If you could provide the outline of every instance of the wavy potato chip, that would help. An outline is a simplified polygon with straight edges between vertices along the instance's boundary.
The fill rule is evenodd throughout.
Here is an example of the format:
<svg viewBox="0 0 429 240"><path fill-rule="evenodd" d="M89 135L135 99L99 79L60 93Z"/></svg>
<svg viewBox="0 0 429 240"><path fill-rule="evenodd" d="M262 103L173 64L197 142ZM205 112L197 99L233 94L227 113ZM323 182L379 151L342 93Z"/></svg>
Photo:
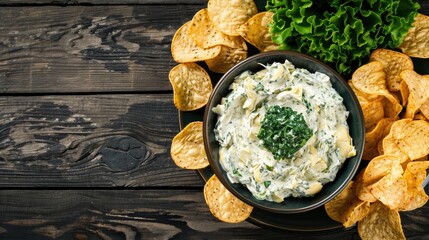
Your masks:
<svg viewBox="0 0 429 240"><path fill-rule="evenodd" d="M412 61L410 57L402 53L387 49L376 49L371 53L370 58L371 61L377 61L383 64L384 71L386 74L386 86L389 91L396 91L400 90L400 85L402 80L399 75L403 70L413 70L414 66Z"/></svg>
<svg viewBox="0 0 429 240"><path fill-rule="evenodd" d="M364 92L361 91L355 87L352 81L353 80L349 80L348 83L352 90L355 94L360 102L367 102L378 101L384 97L377 94L368 94Z"/></svg>
<svg viewBox="0 0 429 240"><path fill-rule="evenodd" d="M400 89L401 101L402 106L406 106L408 102L409 94L410 94L409 91L408 87L405 81L401 81L400 85Z"/></svg>
<svg viewBox="0 0 429 240"><path fill-rule="evenodd" d="M196 45L202 48L207 48L214 47L219 45L223 45L232 48L241 48L247 51L247 46L244 39L240 36L231 36L227 35L215 28L209 17L207 8L204 8L196 13L193 18L189 27L188 33L191 38L195 41Z"/></svg>
<svg viewBox="0 0 429 240"><path fill-rule="evenodd" d="M216 57L221 52L221 47L217 46L210 48L202 48L197 45L194 40L190 37L188 33L189 27L191 25L191 21L189 21L183 25L175 32L171 45L171 50L172 56L175 61L179 63L184 63L202 61Z"/></svg>
<svg viewBox="0 0 429 240"><path fill-rule="evenodd" d="M367 215L369 211L370 203L362 201L356 197L353 190L354 188L354 184L352 180L348 185L342 192L329 202L325 204L325 209L327 214L334 220L342 223L344 227L348 228L352 226L357 222L362 219Z"/></svg>
<svg viewBox="0 0 429 240"><path fill-rule="evenodd" d="M405 118L414 118L414 115L419 109L429 98L429 76L420 75L414 71L410 70L403 70L400 75L401 79L406 82L409 91L408 102L406 109Z"/></svg>
<svg viewBox="0 0 429 240"><path fill-rule="evenodd" d="M380 155L370 161L364 171L362 178L364 183L368 183L371 184L376 182L380 180L388 174L392 172L393 172L394 169L396 175L400 175L403 171L398 158L394 156L390 155Z"/></svg>
<svg viewBox="0 0 429 240"><path fill-rule="evenodd" d="M362 201L371 203L377 201L377 200L372 194L369 190L368 187L370 184L363 181L363 177L365 169L363 169L357 176L354 180L354 194Z"/></svg>
<svg viewBox="0 0 429 240"><path fill-rule="evenodd" d="M393 137L392 134L388 134L387 136L383 138L382 142L383 154L388 155L393 155L399 159L401 163L402 163L406 162L410 160L407 154L402 151L396 143L396 141Z"/></svg>
<svg viewBox="0 0 429 240"><path fill-rule="evenodd" d="M415 161L408 163L404 172L403 176L407 183L407 192L406 197L403 202L403 203L399 209L401 211L410 211L423 206L428 201L429 197L426 193L422 185L425 179L427 174L426 169L429 168L429 161Z"/></svg>
<svg viewBox="0 0 429 240"><path fill-rule="evenodd" d="M368 186L368 188L374 197L376 198L386 206L393 210L396 210L400 208L406 198L407 190L407 184L406 180L402 175L402 173L397 174L397 171L392 171L375 183ZM402 168L399 164L399 166L402 171Z"/></svg>
<svg viewBox="0 0 429 240"><path fill-rule="evenodd" d="M273 12L260 12L249 19L245 24L240 27L238 31L241 36L248 42L257 48L260 52L264 52L268 51L277 50L279 46L273 42L271 37L269 24L272 22L272 18L274 14Z"/></svg>
<svg viewBox="0 0 429 240"><path fill-rule="evenodd" d="M210 77L206 71L202 67L195 63L183 63L176 66L170 70L169 75L169 80L173 87L174 103L177 108L182 111L190 111L198 109L206 105L210 96L212 89L212 85Z"/></svg>
<svg viewBox="0 0 429 240"><path fill-rule="evenodd" d="M364 118L365 128L366 131L371 131L377 124L380 120L384 118L384 109L383 100L381 97L380 99L369 102L362 102L360 103Z"/></svg>
<svg viewBox="0 0 429 240"><path fill-rule="evenodd" d="M386 86L386 73L384 72L384 68L383 64L377 61L373 61L359 67L352 75L352 82L355 87L359 90L367 94L372 94L384 96L388 99L393 103L398 101L388 90Z"/></svg>
<svg viewBox="0 0 429 240"><path fill-rule="evenodd" d="M370 160L378 156L379 155L378 148L378 143L384 139L385 135L389 132L390 128L394 121L394 119L392 118L383 118L377 122L375 127L369 132L365 132L365 147L363 152L362 159L366 160Z"/></svg>
<svg viewBox="0 0 429 240"><path fill-rule="evenodd" d="M258 13L258 10L253 0L208 0L208 12L209 16L215 27L224 33L231 36L240 36L238 29L249 19L254 15Z"/></svg>
<svg viewBox="0 0 429 240"><path fill-rule="evenodd" d="M211 212L215 217L224 222L232 223L236 223L241 222L247 219L250 215L253 210L253 207L243 202L226 189L217 177L216 175L213 175L206 183L204 187L204 194L205 200Z"/></svg>
<svg viewBox="0 0 429 240"><path fill-rule="evenodd" d="M189 124L173 138L170 152L172 159L175 163L178 166L185 169L200 169L209 166L209 163L206 154L203 142L203 132L202 122L193 122Z"/></svg>
<svg viewBox="0 0 429 240"><path fill-rule="evenodd" d="M214 58L205 61L210 71L218 73L224 73L226 72L235 65L241 61L247 58L247 52L245 49L239 48L232 48L224 46L221 46L221 51L219 55Z"/></svg>
<svg viewBox="0 0 429 240"><path fill-rule="evenodd" d="M399 213L395 210L391 210L380 202L376 202L370 205L370 209L368 215L361 220L358 224L358 232L360 237L364 240L380 240L384 239L395 240L405 240L405 236L402 228L401 221Z"/></svg>
<svg viewBox="0 0 429 240"><path fill-rule="evenodd" d="M395 142L398 146L411 160L415 160L425 156L429 154L429 123L423 120L402 119L398 121L393 124L391 129L393 138L395 139Z"/></svg>
<svg viewBox="0 0 429 240"><path fill-rule="evenodd" d="M429 58L429 16L424 15L419 13L415 18L415 21L412 28L410 28L407 34L404 38L399 48L403 51L402 52L412 57L425 58Z"/></svg>

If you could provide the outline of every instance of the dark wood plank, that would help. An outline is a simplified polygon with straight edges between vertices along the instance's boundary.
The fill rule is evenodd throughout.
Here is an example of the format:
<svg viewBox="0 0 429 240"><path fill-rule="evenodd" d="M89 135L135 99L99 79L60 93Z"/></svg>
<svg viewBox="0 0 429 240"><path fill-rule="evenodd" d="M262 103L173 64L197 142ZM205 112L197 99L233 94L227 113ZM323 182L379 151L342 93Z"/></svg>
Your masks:
<svg viewBox="0 0 429 240"><path fill-rule="evenodd" d="M0 196L0 239L142 239L299 239L359 239L356 228L334 232L322 232L309 234L293 232L275 231L265 228L260 228L247 222L236 224L229 224L220 222L211 215L204 201L202 189L193 190L2 190ZM408 239L427 239L429 235L427 225L429 221L429 204L422 208L409 212L402 212L401 215L404 232Z"/></svg>
<svg viewBox="0 0 429 240"><path fill-rule="evenodd" d="M172 59L170 51L170 44L175 31L185 22L191 19L195 12L202 8L201 4L194 5L153 5L131 6L74 6L64 7L56 6L34 7L0 7L0 93L104 92L167 91L171 90L171 86L168 80L168 72L176 64Z"/></svg>
<svg viewBox="0 0 429 240"><path fill-rule="evenodd" d="M288 239L309 239L305 234L278 232L261 228L247 222L236 224L228 224L219 221L212 216L204 201L202 189L197 190L63 190L59 191L47 190L2 190L0 197L0 230L0 238L5 239L62 239L216 239L271 239L275 238ZM358 238L355 228L335 235L343 239ZM331 239L332 233L312 235L312 239Z"/></svg>
<svg viewBox="0 0 429 240"><path fill-rule="evenodd" d="M8 97L0 97L0 187L68 187L157 186L202 186L202 181L195 171L178 169L171 160L169 151L172 139L179 131L177 111L172 102L172 94L150 95L107 95Z"/></svg>

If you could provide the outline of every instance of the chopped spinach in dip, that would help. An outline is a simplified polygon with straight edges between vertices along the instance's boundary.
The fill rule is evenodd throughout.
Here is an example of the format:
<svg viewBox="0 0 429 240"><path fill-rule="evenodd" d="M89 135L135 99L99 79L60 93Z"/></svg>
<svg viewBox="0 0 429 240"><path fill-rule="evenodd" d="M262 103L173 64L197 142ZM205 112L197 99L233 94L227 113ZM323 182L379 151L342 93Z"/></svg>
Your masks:
<svg viewBox="0 0 429 240"><path fill-rule="evenodd" d="M216 139L220 145L219 155L222 168L226 171L231 182L244 184L257 199L279 202L290 196L297 197L312 196L321 190L323 185L334 180L338 171L346 159L356 154L346 121L349 114L344 105L341 97L333 88L327 75L318 72L312 73L305 69L297 68L286 59L285 63L275 63L266 65L264 69L255 73L247 71L240 74L230 86L231 92L212 110L219 115L214 132Z"/></svg>

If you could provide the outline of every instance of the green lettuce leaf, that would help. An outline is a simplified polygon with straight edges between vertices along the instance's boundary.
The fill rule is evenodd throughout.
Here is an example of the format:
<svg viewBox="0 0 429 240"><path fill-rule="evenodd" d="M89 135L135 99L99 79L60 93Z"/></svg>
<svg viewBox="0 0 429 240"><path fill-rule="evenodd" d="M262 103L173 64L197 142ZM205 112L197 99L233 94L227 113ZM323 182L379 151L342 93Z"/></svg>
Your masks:
<svg viewBox="0 0 429 240"><path fill-rule="evenodd" d="M273 21L270 31L274 42L280 45L280 49L294 50L314 56L335 68L342 74L348 75L363 63L368 61L370 53L377 48L387 48L394 49L398 47L407 33L413 22L420 5L411 0L312 0L267 0L266 9L274 12Z"/></svg>

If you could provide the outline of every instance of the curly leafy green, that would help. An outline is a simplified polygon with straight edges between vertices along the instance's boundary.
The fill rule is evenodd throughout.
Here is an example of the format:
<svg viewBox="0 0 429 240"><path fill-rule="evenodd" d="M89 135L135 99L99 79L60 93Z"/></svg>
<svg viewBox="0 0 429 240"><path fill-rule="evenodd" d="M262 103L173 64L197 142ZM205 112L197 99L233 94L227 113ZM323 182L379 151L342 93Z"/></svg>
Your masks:
<svg viewBox="0 0 429 240"><path fill-rule="evenodd" d="M334 67L341 73L347 75L367 60L371 52L377 48L388 48L393 49L398 47L407 33L413 22L420 5L411 0L312 0L267 0L266 9L274 12L273 23L270 30L274 42L280 45L280 49L294 50L306 53L315 57Z"/></svg>

